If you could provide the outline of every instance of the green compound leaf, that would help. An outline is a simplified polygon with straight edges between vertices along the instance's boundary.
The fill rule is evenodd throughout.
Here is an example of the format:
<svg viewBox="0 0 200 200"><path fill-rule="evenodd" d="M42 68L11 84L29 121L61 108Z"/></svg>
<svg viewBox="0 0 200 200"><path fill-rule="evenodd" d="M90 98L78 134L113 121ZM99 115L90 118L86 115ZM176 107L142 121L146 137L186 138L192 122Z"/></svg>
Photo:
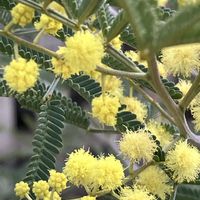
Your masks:
<svg viewBox="0 0 200 200"><path fill-rule="evenodd" d="M114 17L109 8L110 8L110 5L108 4L103 4L100 8L97 13L97 17L100 25L100 27L104 36L105 38L107 34L112 23L113 23Z"/></svg>
<svg viewBox="0 0 200 200"><path fill-rule="evenodd" d="M86 101L91 102L93 98L101 95L101 88L100 83L97 82L89 76L84 74L79 74L81 75L72 75L71 78L70 78L65 81L65 83L83 97Z"/></svg>
<svg viewBox="0 0 200 200"><path fill-rule="evenodd" d="M61 0L62 3L66 11L66 12L70 18L72 18L76 19L78 14L78 1L76 0Z"/></svg>
<svg viewBox="0 0 200 200"><path fill-rule="evenodd" d="M128 20L127 15L125 11L121 11L115 18L113 21L113 22L106 36L107 42L109 42L117 36L128 24Z"/></svg>
<svg viewBox="0 0 200 200"><path fill-rule="evenodd" d="M25 181L32 185L34 181L43 180L47 180L49 175L49 170L55 168L55 156L59 153L62 146L62 129L64 128L65 112L62 108L62 103L58 100L53 100L46 103L40 107L40 111L38 119L38 126L35 132L35 135L32 143L33 145L33 155L30 160L28 167L28 171L26 175ZM56 109L59 112L55 112Z"/></svg>
<svg viewBox="0 0 200 200"><path fill-rule="evenodd" d="M34 59L37 63L42 65L46 68L50 68L51 66L51 61L50 63L51 57L41 52L38 52L34 50L24 46L20 45L19 48L19 52L20 56L21 56L26 59L30 59L30 58ZM11 55L14 53L14 47L13 49L14 44L13 41L6 37L2 36L0 36L0 50L1 52L6 54Z"/></svg>
<svg viewBox="0 0 200 200"><path fill-rule="evenodd" d="M133 30L131 26L129 26L126 28L121 32L120 39L122 42L134 48L136 48L136 38L134 32L133 34Z"/></svg>
<svg viewBox="0 0 200 200"><path fill-rule="evenodd" d="M97 11L100 6L101 6L104 1L105 0L82 0L82 1L78 10L78 16L79 24L82 24L88 17L94 13L95 13L96 9Z"/></svg>
<svg viewBox="0 0 200 200"><path fill-rule="evenodd" d="M182 184L178 186L176 195L175 200L199 200L200 198L200 189L199 185L186 184Z"/></svg>
<svg viewBox="0 0 200 200"><path fill-rule="evenodd" d="M117 123L115 127L117 127L115 128L121 132L125 132L127 129L130 130L135 131L139 129L144 127L144 126L141 122L136 119L136 115L128 111L120 111L117 115Z"/></svg>
<svg viewBox="0 0 200 200"><path fill-rule="evenodd" d="M128 17L130 20L131 25L133 29L137 39L138 48L141 50L152 47L155 39L155 29L157 21L156 12L155 8L149 1L143 0L133 0L135 1L129 0L125 0L119 2L121 6L122 7L126 10Z"/></svg>
<svg viewBox="0 0 200 200"><path fill-rule="evenodd" d="M4 8L0 7L0 23L4 25L8 24L11 19L11 16L10 11L9 11Z"/></svg>
<svg viewBox="0 0 200 200"><path fill-rule="evenodd" d="M25 108L37 112L41 112L40 108L43 103L43 98L46 93L48 88L43 84L38 82L35 86L35 87L29 90L22 94L16 94L10 91L5 81L0 81L0 96L11 97L9 96L16 98L20 105ZM62 96L62 94L58 92L54 92L51 98L53 100L57 100L61 101L62 105L62 109L63 109L65 113L64 115L66 124L67 123L69 123L77 126L84 129L87 129L89 125L89 120L84 110L69 98ZM58 112L58 109L54 111Z"/></svg>
<svg viewBox="0 0 200 200"><path fill-rule="evenodd" d="M176 12L173 17L170 17L164 24L160 25L156 34L158 38L157 37L155 49L158 51L164 47L188 43L192 43L199 42L200 40L200 28L198 22L199 24L200 16L200 5L196 5L194 6L189 6L184 9L181 10Z"/></svg>
<svg viewBox="0 0 200 200"><path fill-rule="evenodd" d="M0 6L8 10L11 10L16 4L14 0L1 0L0 2Z"/></svg>

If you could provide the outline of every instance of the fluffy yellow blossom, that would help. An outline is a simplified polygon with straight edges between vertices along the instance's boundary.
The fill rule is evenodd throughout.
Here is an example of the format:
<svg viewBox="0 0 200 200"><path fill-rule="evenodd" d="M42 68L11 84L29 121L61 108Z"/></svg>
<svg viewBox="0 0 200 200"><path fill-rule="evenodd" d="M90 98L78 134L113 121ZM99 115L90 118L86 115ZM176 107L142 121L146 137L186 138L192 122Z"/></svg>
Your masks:
<svg viewBox="0 0 200 200"><path fill-rule="evenodd" d="M35 26L36 30L40 30L44 29L44 31L55 36L58 31L58 30L62 29L63 26L62 23L44 14L42 14L40 18L40 21L35 23ZM65 13L65 9L59 4L54 1L49 5L49 9L50 8L58 12L63 15L67 15Z"/></svg>
<svg viewBox="0 0 200 200"><path fill-rule="evenodd" d="M66 185L67 181L65 174L57 172L54 170L50 170L50 176L48 180L48 182L49 186L55 190L55 191L59 193L65 189L66 189Z"/></svg>
<svg viewBox="0 0 200 200"><path fill-rule="evenodd" d="M23 27L32 22L32 20L34 16L34 11L35 13L34 9L23 4L19 3L14 7L13 7L11 11L12 19L15 24L18 24Z"/></svg>
<svg viewBox="0 0 200 200"><path fill-rule="evenodd" d="M148 113L146 105L139 101L137 98L133 97L123 97L121 101L121 103L127 105L126 110L134 113L135 115L136 113L137 118L139 121L144 122L144 120L147 116L147 111Z"/></svg>
<svg viewBox="0 0 200 200"><path fill-rule="evenodd" d="M198 132L200 129L200 104L199 97L198 95L197 99L192 100L195 101L191 108L192 114L194 118L194 121L193 121L195 125L195 128Z"/></svg>
<svg viewBox="0 0 200 200"><path fill-rule="evenodd" d="M166 158L166 165L169 169L173 171L173 179L179 183L181 183L184 181L188 182L195 181L200 171L200 153L197 148L194 147L186 143L188 142L185 141L181 141L177 143L174 149L169 151Z"/></svg>
<svg viewBox="0 0 200 200"><path fill-rule="evenodd" d="M177 0L179 6L183 7L186 6L193 4L198 3L200 2L199 0Z"/></svg>
<svg viewBox="0 0 200 200"><path fill-rule="evenodd" d="M152 134L156 136L157 140L159 140L161 146L164 147L165 147L171 143L173 139L173 137L170 133L170 132L167 131L165 127L161 125L162 124L153 120L150 120L147 124L147 128Z"/></svg>
<svg viewBox="0 0 200 200"><path fill-rule="evenodd" d="M32 190L36 197L37 200L42 199L46 197L48 197L49 193L49 186L47 182L42 180L41 180L37 182L34 182L33 184L33 188Z"/></svg>
<svg viewBox="0 0 200 200"><path fill-rule="evenodd" d="M168 74L171 73L175 75L182 75L186 77L189 77L194 69L198 70L200 66L199 55L200 45L198 44L189 44L185 45L182 45L164 48L162 51L162 61L165 66L166 66L166 70Z"/></svg>
<svg viewBox="0 0 200 200"><path fill-rule="evenodd" d="M137 52L137 53L134 51L129 51L125 52L125 55L131 59L132 60L138 62L138 63L144 65L147 69L148 65L148 64L146 60L141 59L140 54L140 52ZM162 62L157 61L158 69L161 76L165 78L167 77L167 72L165 67Z"/></svg>
<svg viewBox="0 0 200 200"><path fill-rule="evenodd" d="M165 6L168 1L169 0L158 0L157 3L158 1L158 6Z"/></svg>
<svg viewBox="0 0 200 200"><path fill-rule="evenodd" d="M34 86L36 82L39 75L39 69L37 64L32 60L26 61L26 60L22 58L19 58L15 60L12 60L10 64L5 67L4 74L4 80L6 80L8 86L13 90L19 92L17 93L22 93L26 91L28 89Z"/></svg>
<svg viewBox="0 0 200 200"><path fill-rule="evenodd" d="M111 42L111 44L115 49L120 50L123 43L122 42L120 39L120 36L118 36L114 38Z"/></svg>
<svg viewBox="0 0 200 200"><path fill-rule="evenodd" d="M66 46L67 46L64 57L65 56L69 66L74 67L79 67L80 70L85 71L85 72L94 70L99 63L101 63L101 60L104 54L104 51L103 42L100 36L92 33L88 31L78 31L72 37L68 37L66 41Z"/></svg>
<svg viewBox="0 0 200 200"><path fill-rule="evenodd" d="M140 53L141 52L130 51L126 51L125 54L126 56L130 58L130 59L139 63L140 64L144 65L146 68L148 66L147 61L142 59L141 60Z"/></svg>
<svg viewBox="0 0 200 200"><path fill-rule="evenodd" d="M14 191L15 189L15 192L16 196L17 196L21 199L26 197L28 194L30 190L30 189L27 183L26 183L22 181L18 182L20 183L16 183L15 187Z"/></svg>
<svg viewBox="0 0 200 200"><path fill-rule="evenodd" d="M113 96L116 96L120 98L123 96L123 91L122 80L119 78L115 76L109 75L104 75L104 84L103 82L104 89L103 87L104 92L109 94ZM88 74L94 79L98 82L99 82L102 87L102 76L100 72L96 71L95 72L94 70L87 73ZM110 68L106 66L107 65L102 64L100 65L106 68Z"/></svg>
<svg viewBox="0 0 200 200"><path fill-rule="evenodd" d="M90 176L91 178L91 173L97 161L97 159L88 152L83 149L79 149L74 152L71 153L65 164L65 166L63 172L67 177L70 182L77 186L81 185L86 186L84 185L89 185L91 182L89 178Z"/></svg>
<svg viewBox="0 0 200 200"><path fill-rule="evenodd" d="M96 197L89 196L85 196L80 199L82 200L96 200Z"/></svg>
<svg viewBox="0 0 200 200"><path fill-rule="evenodd" d="M96 163L96 164L91 173L91 177L92 183L91 182L92 187L96 188L100 188L107 191L109 190L113 190L122 185L122 180L124 177L123 167L120 161L116 159L113 155L110 155L106 157L101 156Z"/></svg>
<svg viewBox="0 0 200 200"><path fill-rule="evenodd" d="M72 67L70 66L65 58L58 59L56 58L52 58L52 70L56 76L60 76L64 79L70 78L69 77L73 74L75 74L79 72L79 67ZM56 53L62 57L65 53L66 47L60 47L60 48Z"/></svg>
<svg viewBox="0 0 200 200"><path fill-rule="evenodd" d="M61 198L57 192L53 192L53 200L61 200ZM46 200L52 200L51 197L52 193L51 195L51 192L49 192L48 196L43 199Z"/></svg>
<svg viewBox="0 0 200 200"><path fill-rule="evenodd" d="M126 133L124 133L119 143L120 150L124 156L135 162L139 162L142 159L147 162L151 160L152 160L154 153L156 150L157 145L156 144L150 137L146 131L142 129L141 129L137 131L128 131L128 129Z"/></svg>
<svg viewBox="0 0 200 200"><path fill-rule="evenodd" d="M155 195L156 195L163 200L166 198L166 195L171 193L172 189L172 188L168 183L170 180L166 173L158 167L156 166L150 166L140 173L136 181L136 184L145 188L150 192Z"/></svg>
<svg viewBox="0 0 200 200"><path fill-rule="evenodd" d="M101 95L101 96L94 98L92 102L92 111L93 117L97 118L100 122L110 126L115 126L115 125L117 121L116 116L118 112L118 110L120 106L119 98L118 97L114 97L107 95Z"/></svg>
<svg viewBox="0 0 200 200"><path fill-rule="evenodd" d="M191 81L187 80L182 80L180 79L178 83L177 82L176 87L178 87L183 94L183 96L185 96L189 90L192 84Z"/></svg>
<svg viewBox="0 0 200 200"><path fill-rule="evenodd" d="M121 192L120 196L120 200L156 200L156 198L152 195L147 190L143 188L134 187L134 189L128 188L130 187L126 187L122 189Z"/></svg>

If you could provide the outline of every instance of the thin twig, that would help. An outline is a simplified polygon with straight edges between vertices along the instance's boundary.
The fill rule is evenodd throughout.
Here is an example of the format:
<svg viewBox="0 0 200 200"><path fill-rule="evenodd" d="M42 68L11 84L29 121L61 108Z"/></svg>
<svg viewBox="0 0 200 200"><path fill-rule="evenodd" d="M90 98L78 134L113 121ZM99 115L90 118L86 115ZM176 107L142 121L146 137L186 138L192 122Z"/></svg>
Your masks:
<svg viewBox="0 0 200 200"><path fill-rule="evenodd" d="M9 32L6 32L2 30L0 30L0 35L2 35L9 38L15 42L19 45L25 45L27 47L40 52L43 53L44 53L50 56L50 57L54 57L59 58L59 55L57 53L50 50L39 45L35 44L33 44L33 43L23 39Z"/></svg>
<svg viewBox="0 0 200 200"><path fill-rule="evenodd" d="M158 102L157 102L150 96L137 84L135 84L132 80L132 83L135 89L144 96L145 100L146 99L159 110L162 115L172 123L175 124L173 117L172 117L162 108Z"/></svg>
<svg viewBox="0 0 200 200"><path fill-rule="evenodd" d="M131 78L134 79L144 79L142 80L146 79L146 73L140 72L139 73L129 72L118 70L110 69L103 67L97 66L96 69L96 71L98 71L102 73L116 76L121 77Z"/></svg>

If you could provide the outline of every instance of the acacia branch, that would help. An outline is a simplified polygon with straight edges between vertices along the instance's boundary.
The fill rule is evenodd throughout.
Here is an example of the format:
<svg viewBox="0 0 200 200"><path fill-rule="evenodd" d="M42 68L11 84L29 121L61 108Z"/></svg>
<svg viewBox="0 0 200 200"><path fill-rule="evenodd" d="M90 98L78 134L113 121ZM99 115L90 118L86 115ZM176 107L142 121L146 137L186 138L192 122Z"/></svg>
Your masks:
<svg viewBox="0 0 200 200"><path fill-rule="evenodd" d="M132 80L131 82L136 90L143 95L145 99L146 99L159 110L162 115L172 123L175 124L173 117L172 117L162 108L158 102L157 102L149 95L137 84L135 84Z"/></svg>
<svg viewBox="0 0 200 200"><path fill-rule="evenodd" d="M43 53L47 54L48 56L53 57L59 58L60 56L55 52L41 46L28 41L21 38L15 35L10 32L5 32L7 31L0 30L0 35L7 37L19 45L24 45L29 48L40 52Z"/></svg>
<svg viewBox="0 0 200 200"><path fill-rule="evenodd" d="M123 77L135 79L141 79L145 80L146 78L146 73L140 72L136 73L138 72L134 73L135 72L129 72L118 70L110 69L103 67L97 66L96 69L96 71L106 74L112 75L120 77Z"/></svg>

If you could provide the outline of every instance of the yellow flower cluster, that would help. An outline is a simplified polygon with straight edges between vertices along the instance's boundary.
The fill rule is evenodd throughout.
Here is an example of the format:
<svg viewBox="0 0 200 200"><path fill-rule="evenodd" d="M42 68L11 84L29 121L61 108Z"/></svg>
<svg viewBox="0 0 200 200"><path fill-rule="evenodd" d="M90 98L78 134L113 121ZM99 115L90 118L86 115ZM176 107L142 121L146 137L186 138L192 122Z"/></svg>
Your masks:
<svg viewBox="0 0 200 200"><path fill-rule="evenodd" d="M119 98L117 97L110 96L105 94L106 95L102 95L93 99L92 104L92 112L93 116L99 120L100 122L110 126L115 126L115 125L117 121L116 116L118 112L118 110L120 106Z"/></svg>
<svg viewBox="0 0 200 200"><path fill-rule="evenodd" d="M63 171L67 177L70 182L77 186L81 185L85 187L90 189L94 193L101 189L102 190L112 190L118 187L122 184L122 179L124 178L124 174L122 165L120 161L118 160L112 155L105 157L102 156L98 158L96 158L89 153L88 151L84 151L83 149L79 149L74 152L72 152L69 156L68 160L67 160Z"/></svg>
<svg viewBox="0 0 200 200"><path fill-rule="evenodd" d="M79 72L79 68L80 67L76 66L73 67L68 64L66 58L62 56L65 54L66 47L60 47L60 48L56 53L62 57L64 58L59 59L55 58L52 58L52 64L53 68L52 70L56 76L60 76L64 79L70 78L69 77L73 74L77 74Z"/></svg>
<svg viewBox="0 0 200 200"><path fill-rule="evenodd" d="M38 78L39 74L39 69L37 64L32 60L26 61L26 60L22 58L19 58L15 60L12 60L10 64L5 67L4 74L4 80L6 80L8 86L13 90L19 92L17 93L22 93L34 86Z"/></svg>
<svg viewBox="0 0 200 200"><path fill-rule="evenodd" d="M126 187L122 189L121 192L120 196L120 200L156 200L156 198L152 195L145 189L144 188L134 187L134 189L128 188L130 187Z"/></svg>
<svg viewBox="0 0 200 200"><path fill-rule="evenodd" d="M146 105L139 101L137 98L133 97L124 97L121 99L121 103L127 105L126 110L131 112L135 114L136 114L138 120L142 122L144 122L145 118L147 117L147 113L148 111Z"/></svg>
<svg viewBox="0 0 200 200"><path fill-rule="evenodd" d="M158 0L157 3L158 1L158 6L165 6L168 1L169 0Z"/></svg>
<svg viewBox="0 0 200 200"><path fill-rule="evenodd" d="M78 71L83 71L87 73L91 74L99 63L101 63L101 60L104 54L104 50L103 43L102 39L97 35L95 35L92 33L88 31L79 31L74 34L74 36L67 38L66 43L66 47L60 47L58 51L56 52L62 57L59 59L53 58L52 61L53 69L52 69L56 76L60 76L64 79L70 78L69 77L73 74L80 72ZM97 73L99 78L99 73Z"/></svg>
<svg viewBox="0 0 200 200"><path fill-rule="evenodd" d="M23 27L30 23L31 23L32 20L34 16L34 11L35 13L34 9L31 8L27 6L20 3L19 3L14 7L13 7L11 11L12 19L15 24L18 24Z"/></svg>
<svg viewBox="0 0 200 200"><path fill-rule="evenodd" d="M41 180L37 182L34 182L33 184L33 188L32 190L35 195L37 199L42 199L46 197L48 197L49 193L49 186L47 182L42 180Z"/></svg>
<svg viewBox="0 0 200 200"><path fill-rule="evenodd" d="M191 74L192 70L198 70L200 66L199 56L200 46L199 44L188 44L186 45L182 45L164 48L162 51L162 61L166 68L165 68L168 74L171 73L174 75L182 75L185 77L189 77Z"/></svg>
<svg viewBox="0 0 200 200"><path fill-rule="evenodd" d="M123 135L119 143L120 150L124 156L133 161L134 162L138 162L142 160L147 162L151 160L152 160L154 154L156 150L157 145L156 144L151 138L145 130L141 129L137 131L131 131L127 130L127 132L123 134Z"/></svg>
<svg viewBox="0 0 200 200"><path fill-rule="evenodd" d="M100 36L92 33L88 31L79 31L75 33L73 37L71 37L67 38L66 43L66 48L64 58L65 56L69 66L74 67L79 67L80 71L91 71L95 69L97 65L101 63L101 60L104 54L104 51L103 42Z"/></svg>
<svg viewBox="0 0 200 200"><path fill-rule="evenodd" d="M62 23L44 14L42 14L40 18L40 21L35 23L35 26L36 30L40 30L44 29L44 31L55 36L58 31L58 30L62 29L63 26ZM49 8L53 9L61 14L66 15L65 10L62 6L54 1L49 5Z"/></svg>
<svg viewBox="0 0 200 200"><path fill-rule="evenodd" d="M181 183L185 181L188 182L195 181L200 171L200 153L197 148L194 147L186 143L188 142L185 141L181 141L177 143L174 149L169 151L166 158L166 165L169 169L173 171L173 179L179 183Z"/></svg>
<svg viewBox="0 0 200 200"><path fill-rule="evenodd" d="M171 193L172 192L172 188L168 183L170 180L166 173L158 167L156 166L151 166L149 167L140 173L136 181L136 184L140 186L145 188L151 193L158 196L160 199L164 200L166 197L166 195Z"/></svg>
<svg viewBox="0 0 200 200"><path fill-rule="evenodd" d="M30 189L27 183L26 183L22 181L18 182L20 183L16 183L15 187L14 191L15 189L15 192L16 196L17 196L21 199L25 198L29 193Z"/></svg>
<svg viewBox="0 0 200 200"><path fill-rule="evenodd" d="M179 6L183 7L193 4L200 3L200 1L198 0L177 0Z"/></svg>
<svg viewBox="0 0 200 200"><path fill-rule="evenodd" d="M165 127L161 125L162 124L158 122L153 120L150 120L147 124L147 128L152 134L156 136L157 140L159 140L161 146L164 147L168 146L172 141L173 140L173 136L167 131Z"/></svg>
<svg viewBox="0 0 200 200"><path fill-rule="evenodd" d="M122 41L120 40L120 36L118 36L114 38L111 42L111 44L115 49L120 50L122 45Z"/></svg>
<svg viewBox="0 0 200 200"><path fill-rule="evenodd" d="M66 186L67 180L64 174L59 172L57 172L54 170L50 170L50 176L48 180L48 183L51 188L55 190L54 191L58 192L59 193L65 189L66 189Z"/></svg>
<svg viewBox="0 0 200 200"><path fill-rule="evenodd" d="M180 79L178 83L177 82L176 87L178 87L183 94L183 97L186 95L190 88L192 84L191 81L187 80L184 80Z"/></svg>
<svg viewBox="0 0 200 200"><path fill-rule="evenodd" d="M80 199L82 200L96 200L96 197L89 196L85 196Z"/></svg>
<svg viewBox="0 0 200 200"><path fill-rule="evenodd" d="M103 91L108 94L121 98L123 95L123 91L122 80L119 78L115 76L109 75L104 75L104 79L103 85L102 83L102 74L100 72L96 71L91 71L87 73L98 82L100 83L101 87L103 86ZM101 63L101 67L102 66L106 68L110 68L109 67Z"/></svg>
<svg viewBox="0 0 200 200"><path fill-rule="evenodd" d="M140 52L137 52L137 53L133 51L129 51L125 52L125 55L133 61L138 62L138 63L144 65L147 69L148 65L148 64L146 60L141 59ZM161 76L165 78L167 77L167 72L165 67L161 62L157 61L158 69Z"/></svg>
<svg viewBox="0 0 200 200"><path fill-rule="evenodd" d="M53 192L53 195L50 191L48 195L46 198L45 196L43 200L52 200L53 197L53 200L61 200L61 198L57 192ZM52 199L51 197L52 195Z"/></svg>

